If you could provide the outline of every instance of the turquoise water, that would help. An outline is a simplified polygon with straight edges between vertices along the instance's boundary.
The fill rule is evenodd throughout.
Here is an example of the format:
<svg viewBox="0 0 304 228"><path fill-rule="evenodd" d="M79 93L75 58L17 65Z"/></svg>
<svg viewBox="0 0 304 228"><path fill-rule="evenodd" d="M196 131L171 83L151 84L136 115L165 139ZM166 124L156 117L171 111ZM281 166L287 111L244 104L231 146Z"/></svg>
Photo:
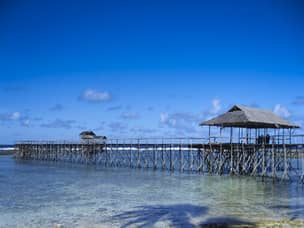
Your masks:
<svg viewBox="0 0 304 228"><path fill-rule="evenodd" d="M279 183L275 184L258 181L253 178L244 178L209 176L185 173L183 174L158 171L116 168L103 168L99 167L63 164L28 162L17 162L11 157L3 155L0 159L0 227L54 227L59 223L67 227L136 227L141 226L170 227L188 227L212 221L218 221L230 219L251 222L263 220L286 220L304 218L304 192L303 185Z"/></svg>

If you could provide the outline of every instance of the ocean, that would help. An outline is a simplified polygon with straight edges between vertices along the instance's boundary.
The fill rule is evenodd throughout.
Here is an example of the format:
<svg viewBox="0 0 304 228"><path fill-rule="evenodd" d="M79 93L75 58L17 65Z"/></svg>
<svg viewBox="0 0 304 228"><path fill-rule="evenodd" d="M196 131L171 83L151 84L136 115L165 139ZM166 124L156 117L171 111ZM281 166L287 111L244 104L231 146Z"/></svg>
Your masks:
<svg viewBox="0 0 304 228"><path fill-rule="evenodd" d="M66 227L194 227L202 224L225 221L253 223L261 221L283 221L304 219L304 190L303 185L295 183L267 182L251 177L207 176L195 173L184 173L164 171L155 171L143 169L115 168L105 168L92 166L31 161L15 161L12 156L0 156L0 227L54 227L59 223Z"/></svg>

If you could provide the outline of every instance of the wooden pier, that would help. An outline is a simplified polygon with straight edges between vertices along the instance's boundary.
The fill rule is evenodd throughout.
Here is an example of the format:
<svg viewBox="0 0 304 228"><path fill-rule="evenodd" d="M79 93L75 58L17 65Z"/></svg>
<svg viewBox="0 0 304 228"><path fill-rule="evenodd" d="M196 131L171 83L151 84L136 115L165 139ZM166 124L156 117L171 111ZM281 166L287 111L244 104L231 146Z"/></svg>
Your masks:
<svg viewBox="0 0 304 228"><path fill-rule="evenodd" d="M185 172L187 171L213 175L238 175L268 177L275 179L292 180L304 181L303 177L304 171L304 144L297 143L283 143L277 144L275 138L272 139L272 143L268 144L223 143L219 142L213 136L212 140L209 138L147 139L109 139L103 142L92 140L84 142L52 141L22 141L15 144L18 149L15 155L16 159L76 163L108 167L126 167L148 169L154 169ZM293 136L295 138L304 136Z"/></svg>
<svg viewBox="0 0 304 228"><path fill-rule="evenodd" d="M202 126L208 126L208 137L202 138L173 138L107 139L103 137L97 137L91 130L79 134L89 139L77 142L61 141L22 141L15 144L18 149L15 155L16 159L90 164L107 167L126 167L146 169L195 172L212 175L234 175L255 176L283 180L294 180L304 183L304 135L295 135L295 129L300 127L277 116L271 112L243 106L235 105L227 112L215 118L201 123ZM216 132L212 131L215 127Z"/></svg>

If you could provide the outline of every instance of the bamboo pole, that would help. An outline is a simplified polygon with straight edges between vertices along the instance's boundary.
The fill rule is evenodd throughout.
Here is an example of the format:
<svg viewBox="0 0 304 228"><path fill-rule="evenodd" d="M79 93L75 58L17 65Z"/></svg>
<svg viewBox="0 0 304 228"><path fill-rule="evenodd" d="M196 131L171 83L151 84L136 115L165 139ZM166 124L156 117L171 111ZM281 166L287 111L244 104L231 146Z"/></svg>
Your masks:
<svg viewBox="0 0 304 228"><path fill-rule="evenodd" d="M230 161L230 175L233 175L233 140L232 142L233 136L233 129L231 126L230 133L230 147L231 145L230 152L230 156L231 154Z"/></svg>
<svg viewBox="0 0 304 228"><path fill-rule="evenodd" d="M222 127L220 127L220 146L219 161L219 169L218 171L219 175L222 175L222 155L223 153L222 148L223 150L222 145Z"/></svg>
<svg viewBox="0 0 304 228"><path fill-rule="evenodd" d="M183 142L181 138L180 143L179 151L180 155L180 171L183 172L184 170L184 164L183 161L184 163L183 159L184 161L183 157L182 148L182 144Z"/></svg>
<svg viewBox="0 0 304 228"><path fill-rule="evenodd" d="M274 147L275 140L273 136L272 141L272 177L274 181L275 175L275 145Z"/></svg>

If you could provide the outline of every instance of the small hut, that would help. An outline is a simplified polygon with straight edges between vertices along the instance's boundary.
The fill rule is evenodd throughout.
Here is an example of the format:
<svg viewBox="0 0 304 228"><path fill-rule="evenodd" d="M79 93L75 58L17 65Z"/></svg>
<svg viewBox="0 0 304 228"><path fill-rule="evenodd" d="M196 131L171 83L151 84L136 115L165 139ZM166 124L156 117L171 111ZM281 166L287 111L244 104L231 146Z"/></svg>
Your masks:
<svg viewBox="0 0 304 228"><path fill-rule="evenodd" d="M96 138L96 134L92 131L84 131L79 134L79 135L82 140L96 139L94 138Z"/></svg>
<svg viewBox="0 0 304 228"><path fill-rule="evenodd" d="M100 143L102 144L106 143L107 137L105 136L100 136L96 135L93 131L84 131L82 132L81 132L79 136L80 136L81 140L82 140L89 143L90 142L96 143Z"/></svg>
<svg viewBox="0 0 304 228"><path fill-rule="evenodd" d="M96 136L95 139L102 140L106 140L108 138L105 136Z"/></svg>

